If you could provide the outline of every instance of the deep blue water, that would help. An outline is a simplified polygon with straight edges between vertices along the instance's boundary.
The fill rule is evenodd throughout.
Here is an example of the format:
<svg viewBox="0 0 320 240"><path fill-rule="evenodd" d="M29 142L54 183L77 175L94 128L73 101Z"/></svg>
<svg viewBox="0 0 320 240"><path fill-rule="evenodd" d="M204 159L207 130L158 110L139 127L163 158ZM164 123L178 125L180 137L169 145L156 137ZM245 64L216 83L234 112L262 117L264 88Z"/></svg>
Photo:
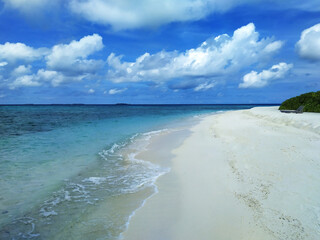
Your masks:
<svg viewBox="0 0 320 240"><path fill-rule="evenodd" d="M161 173L161 169L135 165L128 163L122 155L113 153L125 147L138 136L151 131L155 131L188 121L193 116L221 111L252 108L256 105L52 105L24 105L22 106L0 106L0 239L52 239L59 232L64 239L70 232L66 226L83 229L76 225L82 211L88 209L94 213L103 202L107 216L109 211L117 213L115 204L122 201L128 206L128 203L120 199L115 203L115 196L126 195L127 200L135 193L140 194L141 200L151 193L140 191L139 187ZM94 225L97 229L94 235L81 235L83 239L89 238L98 239L115 239L123 229L123 223L136 205L132 204L132 208L127 212L119 214L119 219L110 216L101 220L96 220ZM87 219L90 214L81 214L84 223Z"/></svg>

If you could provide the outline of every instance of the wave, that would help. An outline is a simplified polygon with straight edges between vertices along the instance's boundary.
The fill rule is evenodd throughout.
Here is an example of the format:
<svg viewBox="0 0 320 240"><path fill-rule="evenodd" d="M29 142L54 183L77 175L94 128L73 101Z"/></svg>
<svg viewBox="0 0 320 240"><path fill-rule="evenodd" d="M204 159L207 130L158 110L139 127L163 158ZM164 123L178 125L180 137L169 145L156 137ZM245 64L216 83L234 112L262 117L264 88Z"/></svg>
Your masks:
<svg viewBox="0 0 320 240"><path fill-rule="evenodd" d="M50 238L50 232L59 232L59 228L65 227L56 223L61 222L65 219L76 218L71 221L80 218L83 210L79 211L80 209L93 208L97 206L101 203L106 204L115 197L119 197L137 193L146 189L151 189L150 193L142 199L138 199L139 202L138 207L124 215L118 225L110 220L108 229L112 229L113 234L106 233L110 239L116 239L122 236L121 233L127 229L130 221L136 210L142 207L148 199L158 192L156 181L159 177L169 172L170 168L165 168L145 160L140 159L137 155L146 150L151 141L151 138L170 131L167 129L134 134L124 141L115 143L98 154L100 160L98 165L88 169L73 178L64 180L62 188L52 193L51 196L38 207L26 214L27 224L18 218L3 228L10 232L10 239L18 238L22 236L26 239Z"/></svg>

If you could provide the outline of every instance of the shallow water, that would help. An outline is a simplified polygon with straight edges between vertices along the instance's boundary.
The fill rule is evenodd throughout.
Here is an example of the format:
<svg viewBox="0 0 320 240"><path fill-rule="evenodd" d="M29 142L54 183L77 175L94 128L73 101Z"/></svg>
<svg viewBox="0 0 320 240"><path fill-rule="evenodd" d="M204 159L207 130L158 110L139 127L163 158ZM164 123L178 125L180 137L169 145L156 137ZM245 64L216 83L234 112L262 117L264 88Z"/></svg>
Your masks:
<svg viewBox="0 0 320 240"><path fill-rule="evenodd" d="M0 106L0 239L117 239L126 228L131 215L141 206L146 199L156 192L156 187L154 183L158 177L171 170L136 158L136 155L146 147L151 137L178 126L192 124L198 115L227 110L249 108L254 105L221 105L125 106L94 106Z"/></svg>

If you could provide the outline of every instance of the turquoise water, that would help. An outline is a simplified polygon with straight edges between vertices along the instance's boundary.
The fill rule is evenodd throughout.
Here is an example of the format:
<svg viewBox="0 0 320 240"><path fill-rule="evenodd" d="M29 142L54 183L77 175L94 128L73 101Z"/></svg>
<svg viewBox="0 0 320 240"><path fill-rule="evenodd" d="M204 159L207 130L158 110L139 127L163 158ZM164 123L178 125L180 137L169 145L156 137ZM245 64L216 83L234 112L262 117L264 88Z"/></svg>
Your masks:
<svg viewBox="0 0 320 240"><path fill-rule="evenodd" d="M120 235L125 229L132 213L150 196L155 192L152 185L158 176L166 173L170 169L164 169L148 162L139 161L128 156L121 154L125 148L136 146L132 151L139 151L152 135L158 134L158 131L190 120L193 116L228 110L251 108L254 105L161 105L149 106L113 105L64 105L62 106L0 106L0 239L118 239ZM141 144L131 145L139 140Z"/></svg>

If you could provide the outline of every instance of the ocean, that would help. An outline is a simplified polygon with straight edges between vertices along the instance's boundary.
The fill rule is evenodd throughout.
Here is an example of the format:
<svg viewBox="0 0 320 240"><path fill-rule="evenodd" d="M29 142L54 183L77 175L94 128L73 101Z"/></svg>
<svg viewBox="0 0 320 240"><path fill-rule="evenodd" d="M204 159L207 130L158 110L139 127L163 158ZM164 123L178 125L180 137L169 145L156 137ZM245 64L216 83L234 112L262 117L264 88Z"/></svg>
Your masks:
<svg viewBox="0 0 320 240"><path fill-rule="evenodd" d="M149 162L140 160L134 157L146 147L151 137L174 128L194 124L204 115L231 110L252 108L256 105L22 105L20 106L0 106L0 239L119 239L128 226L131 216L151 196L156 193L155 181L160 176L171 170ZM128 147L130 154L125 154Z"/></svg>

